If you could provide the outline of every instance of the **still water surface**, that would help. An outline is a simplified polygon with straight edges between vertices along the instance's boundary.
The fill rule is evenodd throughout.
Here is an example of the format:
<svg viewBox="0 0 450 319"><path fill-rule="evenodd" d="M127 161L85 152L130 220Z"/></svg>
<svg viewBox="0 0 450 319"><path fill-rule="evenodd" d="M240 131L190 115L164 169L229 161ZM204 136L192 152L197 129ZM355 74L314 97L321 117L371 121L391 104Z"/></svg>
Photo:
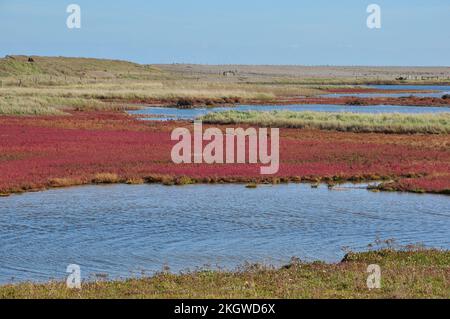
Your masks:
<svg viewBox="0 0 450 319"><path fill-rule="evenodd" d="M376 89L392 91L393 92L381 93L336 93L321 95L327 97L358 97L367 98L374 97L372 98L381 97L406 97L410 96L423 97L433 97L440 98L446 94L450 94L450 86L434 85L369 85L363 87L367 87ZM434 91L426 93L427 92L396 93L395 90L401 90Z"/></svg>
<svg viewBox="0 0 450 319"><path fill-rule="evenodd" d="M233 110L238 111L265 111L284 110L301 112L302 111L333 112L373 113L409 113L413 114L422 113L433 113L450 112L450 107L431 107L409 106L383 105L356 106L346 105L313 104L308 104L304 105L241 105L230 107L221 107L182 109L166 107L149 107L139 110L128 112L137 116L141 115L144 120L160 121L175 120L193 120L198 117L211 113ZM322 96L327 97L338 97L343 96L366 97L400 97L412 95L422 97L441 97L442 95L450 93L450 86L442 86L418 85L414 86L408 85L370 85L367 87L393 91L389 93L373 93L327 94ZM430 93L395 93L395 90L430 90L436 92Z"/></svg>
<svg viewBox="0 0 450 319"><path fill-rule="evenodd" d="M342 112L365 113L400 113L409 114L432 113L439 113L450 112L450 107L430 107L408 106L383 105L363 106L336 105L319 104L315 105L240 105L233 107L220 107L202 108L184 109L165 107L149 107L139 110L128 112L137 116L141 115L143 120L161 121L174 120L193 120L196 118L207 114L232 110L237 111L268 111L283 110L300 112L303 111L328 112ZM152 116L147 118L144 116Z"/></svg>
<svg viewBox="0 0 450 319"><path fill-rule="evenodd" d="M293 255L305 260L339 261L344 256L343 247L349 247L354 250L364 249L378 237L383 239L394 238L401 244L421 243L433 247L450 249L450 200L449 196L390 193L373 193L357 186L331 191L324 186L314 189L307 185L288 184L247 189L242 185L197 185L178 187L168 187L157 185L139 185L87 186L18 195L0 199L0 283L16 282L29 280L38 281L64 278L67 265L73 263L81 265L83 279L96 274L108 274L110 278L135 277L160 271L166 264L173 271L210 265L233 269L247 261L278 265L288 262Z"/></svg>

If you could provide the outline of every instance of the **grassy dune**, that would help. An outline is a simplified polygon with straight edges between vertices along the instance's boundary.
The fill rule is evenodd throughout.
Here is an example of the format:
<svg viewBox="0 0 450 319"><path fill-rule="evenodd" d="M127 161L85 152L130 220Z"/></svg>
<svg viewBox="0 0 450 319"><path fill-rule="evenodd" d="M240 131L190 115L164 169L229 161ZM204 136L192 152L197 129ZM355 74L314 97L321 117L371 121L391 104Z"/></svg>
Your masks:
<svg viewBox="0 0 450 319"><path fill-rule="evenodd" d="M307 96L322 93L320 90L307 86L285 83L248 83L237 77L229 79L218 74L211 76L201 75L197 77L189 73L180 73L161 69L156 66L142 65L124 61L79 58L10 56L0 60L0 115L43 115L60 114L66 110L76 109L81 110L95 110L117 109L117 103L123 105L132 102L152 103L156 102L177 104L180 100L205 105L211 104L232 103L245 100L272 100L279 96Z"/></svg>
<svg viewBox="0 0 450 319"><path fill-rule="evenodd" d="M0 298L450 298L450 252L433 250L398 251L386 249L378 251L348 254L342 263L328 264L320 262L306 263L294 260L288 265L279 269L254 265L248 265L234 272L216 271L197 271L177 275L164 272L148 278L119 281L103 281L84 283L81 290L68 290L63 282L43 284L27 283L0 287ZM368 290L366 282L368 275L367 268L371 263L381 266L381 289Z"/></svg>
<svg viewBox="0 0 450 319"><path fill-rule="evenodd" d="M145 78L147 77L161 75L162 71L152 66L146 65L142 65L126 61L102 59L84 58L56 57L30 56L7 56L0 60L0 76L10 80L14 79L19 80L23 77L30 76L30 79L34 79L41 75L43 80L46 76L50 80L55 80L53 84L57 84L57 80L74 80L80 77L84 78L85 80L99 78Z"/></svg>
<svg viewBox="0 0 450 319"><path fill-rule="evenodd" d="M268 112L262 112L250 111L246 112L238 111L226 111L217 113L210 113L200 118L206 123L219 124L246 124L259 126L293 128L306 128L358 132L408 133L450 133L450 113L434 114L367 114L345 113L305 112L278 111Z"/></svg>
<svg viewBox="0 0 450 319"><path fill-rule="evenodd" d="M316 96L324 93L326 89L335 88L350 87L354 84L379 83L402 83L394 79L405 72L420 75L437 74L443 78L438 83L449 83L446 75L450 76L449 68L371 68L279 66L199 65L143 65L125 61L100 59L32 56L8 56L0 59L0 115L43 115L60 114L67 110L113 110L124 108L131 103L163 104L170 105L214 105L250 102L254 103L281 101ZM231 77L223 74L230 70L234 73ZM380 81L380 73L384 77ZM427 81L419 81L422 85Z"/></svg>
<svg viewBox="0 0 450 319"><path fill-rule="evenodd" d="M202 100L207 104L209 99L213 103L227 103L228 99L234 101L249 99L273 99L275 95L271 93L263 93L252 87L242 88L231 85L213 85L206 83L190 83L181 81L163 82L137 82L120 81L116 82L91 84L81 84L65 86L43 87L36 88L28 87L6 87L0 88L0 114L57 114L66 109L96 110L109 109L115 109L118 103L123 105L133 102L164 102L176 104L180 100Z"/></svg>

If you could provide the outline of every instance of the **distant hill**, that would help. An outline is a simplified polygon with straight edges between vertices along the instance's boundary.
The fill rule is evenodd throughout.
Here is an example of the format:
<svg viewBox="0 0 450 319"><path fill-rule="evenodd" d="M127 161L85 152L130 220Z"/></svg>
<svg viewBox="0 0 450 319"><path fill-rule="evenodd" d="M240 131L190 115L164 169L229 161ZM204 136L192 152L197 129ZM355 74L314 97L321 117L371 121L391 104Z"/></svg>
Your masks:
<svg viewBox="0 0 450 319"><path fill-rule="evenodd" d="M156 67L147 65L142 65L126 61L88 58L51 57L33 56L7 56L0 59L0 76L5 77L9 76L42 75L57 76L99 78L140 78L162 73L162 71Z"/></svg>

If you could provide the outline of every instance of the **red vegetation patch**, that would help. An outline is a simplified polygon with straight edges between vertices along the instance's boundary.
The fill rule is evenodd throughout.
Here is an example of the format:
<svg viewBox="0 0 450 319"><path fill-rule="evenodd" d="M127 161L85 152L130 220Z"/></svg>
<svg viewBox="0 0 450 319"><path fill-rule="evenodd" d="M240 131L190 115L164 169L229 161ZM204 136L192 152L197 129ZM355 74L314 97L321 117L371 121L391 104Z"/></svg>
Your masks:
<svg viewBox="0 0 450 319"><path fill-rule="evenodd" d="M389 105L412 106L421 106L428 107L432 106L439 107L439 106L443 107L450 106L450 99L437 98L433 97L417 97L413 96L403 97L373 97L369 98L365 97L327 97L318 96L314 97L281 97L274 100L255 100L241 101L245 104L258 105L283 105L306 104L320 104L343 105Z"/></svg>
<svg viewBox="0 0 450 319"><path fill-rule="evenodd" d="M405 90L407 89L399 90L392 90L373 88L365 88L359 87L361 88L331 88L326 90L327 93L351 94L358 93L380 93L384 94L397 93L422 93L433 92L430 90Z"/></svg>
<svg viewBox="0 0 450 319"><path fill-rule="evenodd" d="M416 106L450 106L450 99L430 97L417 97L413 96L399 97L373 97L369 98L365 97L334 97L314 96L310 97L288 96L280 96L273 100L267 99L260 100L256 99L227 98L211 99L207 98L179 99L145 99L131 100L127 99L123 100L107 100L111 102L119 102L126 103L130 105L136 104L140 105L165 106L175 106L181 108L192 108L200 106L225 106L241 104L258 105L283 105L306 104L321 104L344 105L393 105ZM386 93L386 91L371 89L343 89L333 93ZM393 92L392 90L387 93L402 93L402 91ZM332 93L332 91L326 91L325 93Z"/></svg>
<svg viewBox="0 0 450 319"><path fill-rule="evenodd" d="M175 142L169 140L173 127L184 126L191 128L191 124L184 122L161 123L139 121L121 113L74 113L70 116L46 117L0 117L0 194L89 183L120 182L138 183L142 182L183 183L190 182L180 177L187 176L198 182L240 182L265 181L259 173L260 165L244 164L193 164L179 165L173 164L170 157L171 149ZM328 181L392 179L397 183L391 186L404 191L414 191L418 189L433 192L447 192L450 188L450 137L446 135L396 135L351 133L290 129L280 129L280 170L275 178L266 178L266 181Z"/></svg>

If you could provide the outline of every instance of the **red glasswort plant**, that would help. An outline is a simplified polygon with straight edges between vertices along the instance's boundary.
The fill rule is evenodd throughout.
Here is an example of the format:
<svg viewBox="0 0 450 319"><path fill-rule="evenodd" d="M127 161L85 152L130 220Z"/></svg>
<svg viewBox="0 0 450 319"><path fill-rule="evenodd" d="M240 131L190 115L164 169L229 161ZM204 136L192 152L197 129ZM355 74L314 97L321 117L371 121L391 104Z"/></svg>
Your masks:
<svg viewBox="0 0 450 319"><path fill-rule="evenodd" d="M182 184L192 182L237 182L322 181L332 183L343 181L392 180L384 189L392 190L448 193L450 188L450 137L446 135L417 135L349 133L313 130L280 129L280 168L275 177L261 177L258 164L172 164L171 149L176 142L170 140L171 131L178 126L193 127L188 122L171 122L165 123L140 121L120 113L79 113L69 116L35 117L0 117L0 193L6 194L55 187L94 183L128 183L159 182L167 184Z"/></svg>

